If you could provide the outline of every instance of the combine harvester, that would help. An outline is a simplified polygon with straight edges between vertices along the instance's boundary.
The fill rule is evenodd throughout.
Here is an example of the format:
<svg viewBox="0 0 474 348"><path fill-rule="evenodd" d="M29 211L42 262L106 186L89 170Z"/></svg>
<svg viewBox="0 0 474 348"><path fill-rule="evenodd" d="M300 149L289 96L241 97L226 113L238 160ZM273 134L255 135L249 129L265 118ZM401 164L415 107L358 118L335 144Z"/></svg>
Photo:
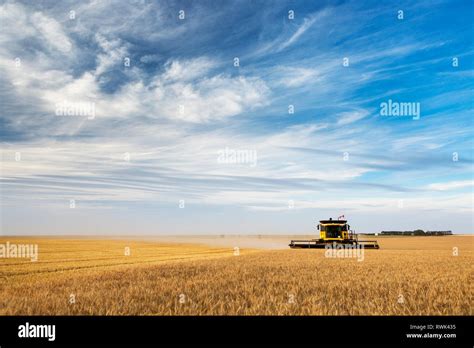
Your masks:
<svg viewBox="0 0 474 348"><path fill-rule="evenodd" d="M328 220L321 220L317 227L320 232L320 239L302 240L291 240L290 245L289 243L290 248L324 248L328 245L348 245L355 246L359 245L366 249L378 249L380 248L376 240L359 240L357 234L350 230L350 226L347 224L347 220L340 220L340 216L337 221L331 218Z"/></svg>

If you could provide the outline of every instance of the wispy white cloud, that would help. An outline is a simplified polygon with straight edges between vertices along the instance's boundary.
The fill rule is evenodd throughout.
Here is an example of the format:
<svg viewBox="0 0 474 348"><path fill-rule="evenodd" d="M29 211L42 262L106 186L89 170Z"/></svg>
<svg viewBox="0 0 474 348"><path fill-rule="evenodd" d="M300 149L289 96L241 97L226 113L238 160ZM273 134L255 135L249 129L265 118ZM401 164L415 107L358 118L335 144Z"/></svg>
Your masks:
<svg viewBox="0 0 474 348"><path fill-rule="evenodd" d="M166 82L171 81L181 81L181 82L193 80L197 78L205 76L211 69L217 67L217 63L206 57L199 57L199 58L183 61L178 60L174 60L168 61L165 65L165 72L161 78Z"/></svg>
<svg viewBox="0 0 474 348"><path fill-rule="evenodd" d="M281 34L271 40L261 42L254 52L253 52L248 56L250 57L266 55L283 51L289 47L294 45L303 38L305 33L314 29L313 27L322 28L328 23L328 19L331 13L333 13L334 9L327 7L319 10L304 17L302 21L297 19L299 18L297 13L295 19L289 20Z"/></svg>
<svg viewBox="0 0 474 348"><path fill-rule="evenodd" d="M294 43L313 25L320 16L315 15L304 18L303 22L293 34L284 42L279 45L277 49L279 51L283 50L288 47Z"/></svg>
<svg viewBox="0 0 474 348"><path fill-rule="evenodd" d="M72 44L68 37L64 32L60 24L54 19L47 16L40 12L35 12L31 17L31 21L36 28L48 44L58 50L64 53L69 52L72 48Z"/></svg>
<svg viewBox="0 0 474 348"><path fill-rule="evenodd" d="M362 119L368 116L368 112L364 110L359 110L361 111L344 112L339 115L338 114L337 125L342 126L353 123Z"/></svg>
<svg viewBox="0 0 474 348"><path fill-rule="evenodd" d="M316 69L300 67L291 67L281 66L274 69L272 73L276 76L276 84L289 88L299 87L308 84L312 84L320 80L320 72Z"/></svg>
<svg viewBox="0 0 474 348"><path fill-rule="evenodd" d="M98 44L102 51L98 54L97 59L97 65L94 73L97 75L100 75L108 70L115 65L116 66L124 66L124 59L129 57L128 50L126 46L122 43L120 39L115 39L109 40L100 33L95 33L95 40Z"/></svg>
<svg viewBox="0 0 474 348"><path fill-rule="evenodd" d="M474 187L474 181L472 180L462 180L460 181L453 181L441 183L435 183L429 184L427 188L431 190L444 191L449 190L453 190L461 188L472 187Z"/></svg>

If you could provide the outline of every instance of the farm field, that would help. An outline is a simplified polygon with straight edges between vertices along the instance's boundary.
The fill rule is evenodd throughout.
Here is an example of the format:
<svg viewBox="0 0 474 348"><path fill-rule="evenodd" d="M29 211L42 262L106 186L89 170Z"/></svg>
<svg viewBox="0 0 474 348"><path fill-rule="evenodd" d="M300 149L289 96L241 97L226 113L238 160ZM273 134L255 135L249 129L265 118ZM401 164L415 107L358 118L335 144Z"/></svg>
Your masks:
<svg viewBox="0 0 474 348"><path fill-rule="evenodd" d="M472 268L474 252L473 236L423 237L377 237L381 250L365 250L364 259L325 257L325 250L287 249L290 236L238 237L183 237L121 239L40 237L36 238L0 237L0 243L39 244L38 262L17 258L0 258L0 315L7 315L444 315L472 315Z"/></svg>

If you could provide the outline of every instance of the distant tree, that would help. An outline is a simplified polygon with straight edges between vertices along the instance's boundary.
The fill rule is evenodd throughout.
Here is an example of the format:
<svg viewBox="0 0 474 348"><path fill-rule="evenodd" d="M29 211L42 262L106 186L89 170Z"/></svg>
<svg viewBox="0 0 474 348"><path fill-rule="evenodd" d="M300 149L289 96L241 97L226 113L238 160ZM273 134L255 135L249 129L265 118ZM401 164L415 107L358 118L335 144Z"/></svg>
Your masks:
<svg viewBox="0 0 474 348"><path fill-rule="evenodd" d="M417 236L421 235L425 235L425 232L423 230L419 229L413 231L414 235L419 235Z"/></svg>

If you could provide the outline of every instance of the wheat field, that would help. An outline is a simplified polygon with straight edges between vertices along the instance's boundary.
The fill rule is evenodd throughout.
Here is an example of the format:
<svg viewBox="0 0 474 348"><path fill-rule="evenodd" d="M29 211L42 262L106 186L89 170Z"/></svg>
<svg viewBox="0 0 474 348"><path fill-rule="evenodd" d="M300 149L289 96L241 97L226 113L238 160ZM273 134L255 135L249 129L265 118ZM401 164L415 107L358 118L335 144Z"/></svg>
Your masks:
<svg viewBox="0 0 474 348"><path fill-rule="evenodd" d="M378 238L382 250L365 250L363 262L353 258L327 258L324 250L293 250L235 249L231 247L154 241L126 240L50 238L0 238L0 244L8 242L20 244L37 243L39 247L38 262L17 258L0 258L0 315L472 315L472 292L473 236L448 236L444 237L396 237Z"/></svg>

